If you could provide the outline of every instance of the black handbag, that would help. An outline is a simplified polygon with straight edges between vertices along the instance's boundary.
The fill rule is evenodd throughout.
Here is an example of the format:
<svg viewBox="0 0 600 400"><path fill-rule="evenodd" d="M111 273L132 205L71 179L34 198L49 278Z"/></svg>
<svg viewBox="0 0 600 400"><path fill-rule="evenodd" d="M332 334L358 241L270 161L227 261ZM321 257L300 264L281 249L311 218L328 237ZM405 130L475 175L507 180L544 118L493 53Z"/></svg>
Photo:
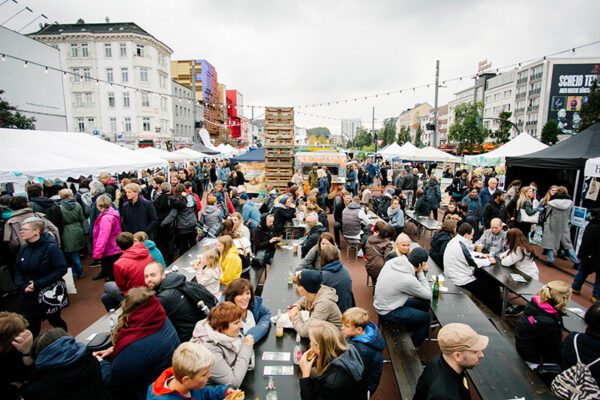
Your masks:
<svg viewBox="0 0 600 400"><path fill-rule="evenodd" d="M70 303L67 291L67 287L65 282L62 278L40 290L38 297L38 302L42 309L45 315L52 315L67 307Z"/></svg>
<svg viewBox="0 0 600 400"><path fill-rule="evenodd" d="M105 350L112 346L112 336L111 332L100 332L95 335L86 346L88 351L93 352Z"/></svg>

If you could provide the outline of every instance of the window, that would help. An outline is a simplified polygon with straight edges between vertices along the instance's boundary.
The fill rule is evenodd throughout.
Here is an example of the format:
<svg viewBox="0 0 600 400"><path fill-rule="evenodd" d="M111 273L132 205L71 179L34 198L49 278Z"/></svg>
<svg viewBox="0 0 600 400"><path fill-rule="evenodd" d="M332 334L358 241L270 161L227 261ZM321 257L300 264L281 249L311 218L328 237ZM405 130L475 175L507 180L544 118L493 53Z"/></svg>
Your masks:
<svg viewBox="0 0 600 400"><path fill-rule="evenodd" d="M95 128L94 123L94 118L88 118L88 131L92 134Z"/></svg>
<svg viewBox="0 0 600 400"><path fill-rule="evenodd" d="M501 98L501 94L499 93L495 93L494 96L494 100L496 101L500 99Z"/></svg>
<svg viewBox="0 0 600 400"><path fill-rule="evenodd" d="M136 55L142 57L144 57L144 46L142 45L136 45Z"/></svg>
<svg viewBox="0 0 600 400"><path fill-rule="evenodd" d="M82 57L88 57L88 47L87 43L83 43L82 45L81 43L81 53Z"/></svg>
<svg viewBox="0 0 600 400"><path fill-rule="evenodd" d="M112 91L111 93L108 93L108 103L110 108L115 108L115 95Z"/></svg>
<svg viewBox="0 0 600 400"><path fill-rule="evenodd" d="M81 132L85 132L85 125L84 118L77 118L78 131Z"/></svg>
<svg viewBox="0 0 600 400"><path fill-rule="evenodd" d="M167 103L166 98L165 98L161 96L161 111L166 111L166 105Z"/></svg>
<svg viewBox="0 0 600 400"><path fill-rule="evenodd" d="M86 106L87 107L92 107L92 94L91 92L87 92L86 94L85 92Z"/></svg>
<svg viewBox="0 0 600 400"><path fill-rule="evenodd" d="M512 93L512 91L511 90L508 90L504 91L504 99L510 98L510 97Z"/></svg>
<svg viewBox="0 0 600 400"><path fill-rule="evenodd" d="M90 69L88 68L84 68L83 71L83 75L85 79L85 82L90 82L91 80Z"/></svg>
<svg viewBox="0 0 600 400"><path fill-rule="evenodd" d="M110 132L115 133L116 133L117 129L117 124L116 119L115 117L111 117L110 120Z"/></svg>
<svg viewBox="0 0 600 400"><path fill-rule="evenodd" d="M141 103L142 107L149 107L150 105L149 98L149 94L144 92L144 93L141 94Z"/></svg>
<svg viewBox="0 0 600 400"><path fill-rule="evenodd" d="M125 108L129 108L130 106L130 99L129 92L124 92L123 95L123 107Z"/></svg>
<svg viewBox="0 0 600 400"><path fill-rule="evenodd" d="M151 130L150 119L149 117L143 117L142 120L142 127L143 131L148 132Z"/></svg>
<svg viewBox="0 0 600 400"><path fill-rule="evenodd" d="M120 43L120 56L122 57L126 57L127 55L127 47L126 43Z"/></svg>
<svg viewBox="0 0 600 400"><path fill-rule="evenodd" d="M111 58L112 56L112 48L110 43L105 43L105 57L107 58Z"/></svg>
<svg viewBox="0 0 600 400"><path fill-rule="evenodd" d="M175 115L178 116L179 116L179 109L177 105L175 105Z"/></svg>
<svg viewBox="0 0 600 400"><path fill-rule="evenodd" d="M79 108L83 107L83 94L81 93L75 93L75 107Z"/></svg>
<svg viewBox="0 0 600 400"><path fill-rule="evenodd" d="M140 80L143 82L147 82L148 80L148 69L144 67L141 67L140 70Z"/></svg>
<svg viewBox="0 0 600 400"><path fill-rule="evenodd" d="M79 68L75 68L71 71L73 71L73 80L75 83L79 83L81 81L80 70Z"/></svg>
<svg viewBox="0 0 600 400"><path fill-rule="evenodd" d="M126 132L131 132L131 118L129 117L125 117L124 120L124 125L123 130Z"/></svg>
<svg viewBox="0 0 600 400"><path fill-rule="evenodd" d="M78 45L76 44L71 44L71 57L78 57Z"/></svg>
<svg viewBox="0 0 600 400"><path fill-rule="evenodd" d="M128 82L128 68L121 68L122 80L122 82Z"/></svg>
<svg viewBox="0 0 600 400"><path fill-rule="evenodd" d="M107 68L106 71L107 81L109 82L113 82L114 80L113 73L113 69L111 68Z"/></svg>

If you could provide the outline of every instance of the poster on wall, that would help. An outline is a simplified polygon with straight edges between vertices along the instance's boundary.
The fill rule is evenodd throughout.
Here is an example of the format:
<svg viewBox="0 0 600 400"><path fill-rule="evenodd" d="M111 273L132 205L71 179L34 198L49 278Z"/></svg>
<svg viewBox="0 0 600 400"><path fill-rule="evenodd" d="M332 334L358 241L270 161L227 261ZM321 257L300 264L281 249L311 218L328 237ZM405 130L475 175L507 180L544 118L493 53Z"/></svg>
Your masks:
<svg viewBox="0 0 600 400"><path fill-rule="evenodd" d="M585 221L587 209L582 207L574 207L573 211L572 224L572 225L580 227L582 227L585 225Z"/></svg>
<svg viewBox="0 0 600 400"><path fill-rule="evenodd" d="M562 134L573 134L577 133L581 122L581 109L587 103L592 84L596 80L600 68L600 64L554 64L553 68L551 85L550 90L550 101L548 113L548 120L554 120L558 123L558 127Z"/></svg>

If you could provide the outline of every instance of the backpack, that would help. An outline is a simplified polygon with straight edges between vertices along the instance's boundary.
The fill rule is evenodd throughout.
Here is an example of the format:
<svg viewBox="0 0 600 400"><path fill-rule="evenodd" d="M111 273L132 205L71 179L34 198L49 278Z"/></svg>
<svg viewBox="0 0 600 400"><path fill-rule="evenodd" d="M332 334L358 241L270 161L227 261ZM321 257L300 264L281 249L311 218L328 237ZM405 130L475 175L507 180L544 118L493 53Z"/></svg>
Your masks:
<svg viewBox="0 0 600 400"><path fill-rule="evenodd" d="M551 385L551 390L559 399L568 400L591 400L600 398L600 388L591 373L589 368L600 360L599 358L587 365L581 362L577 347L577 338L580 334L576 334L574 338L574 346L577 359L577 363L556 376Z"/></svg>
<svg viewBox="0 0 600 400"><path fill-rule="evenodd" d="M191 301L193 305L197 306L200 301L203 301L206 306L211 310L217 303L217 299L203 286L195 282L186 280L183 286L180 287L181 290L186 297ZM201 310L198 306L198 312L200 319L207 318Z"/></svg>

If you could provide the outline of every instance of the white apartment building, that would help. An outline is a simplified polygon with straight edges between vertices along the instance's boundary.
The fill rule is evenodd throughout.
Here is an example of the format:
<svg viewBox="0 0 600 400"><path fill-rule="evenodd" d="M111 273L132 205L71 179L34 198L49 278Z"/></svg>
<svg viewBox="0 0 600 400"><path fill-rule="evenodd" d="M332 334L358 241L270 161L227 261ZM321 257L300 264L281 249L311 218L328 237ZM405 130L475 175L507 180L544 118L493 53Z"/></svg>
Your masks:
<svg viewBox="0 0 600 400"><path fill-rule="evenodd" d="M355 137L357 129L362 126L362 119L341 119L341 135L344 140L351 140Z"/></svg>
<svg viewBox="0 0 600 400"><path fill-rule="evenodd" d="M172 100L173 108L173 138L182 143L191 143L193 140L194 127L193 104L193 93L191 89L172 80L172 92L173 96ZM196 102L196 121L202 125L204 107L198 102Z"/></svg>
<svg viewBox="0 0 600 400"><path fill-rule="evenodd" d="M466 103L472 103L474 99L474 87L470 87L455 93L455 98L448 102L448 121L447 119L448 129L454 123L455 119L455 110L456 106Z"/></svg>
<svg viewBox="0 0 600 400"><path fill-rule="evenodd" d="M516 81L515 79L516 71L513 70L496 76L490 79L486 82L483 116L484 117L483 125L495 131L500 128L500 121L485 118L499 118L500 112L511 112L512 114L509 120L516 124L515 109ZM511 138L515 137L517 133L515 129L511 129Z"/></svg>
<svg viewBox="0 0 600 400"><path fill-rule="evenodd" d="M68 130L91 133L130 144L136 144L141 140L170 139L173 125L172 86L170 60L173 50L134 23L109 23L85 24L58 24L45 27L29 36L60 50L61 65L71 73L63 75ZM109 82L100 82L95 79Z"/></svg>

